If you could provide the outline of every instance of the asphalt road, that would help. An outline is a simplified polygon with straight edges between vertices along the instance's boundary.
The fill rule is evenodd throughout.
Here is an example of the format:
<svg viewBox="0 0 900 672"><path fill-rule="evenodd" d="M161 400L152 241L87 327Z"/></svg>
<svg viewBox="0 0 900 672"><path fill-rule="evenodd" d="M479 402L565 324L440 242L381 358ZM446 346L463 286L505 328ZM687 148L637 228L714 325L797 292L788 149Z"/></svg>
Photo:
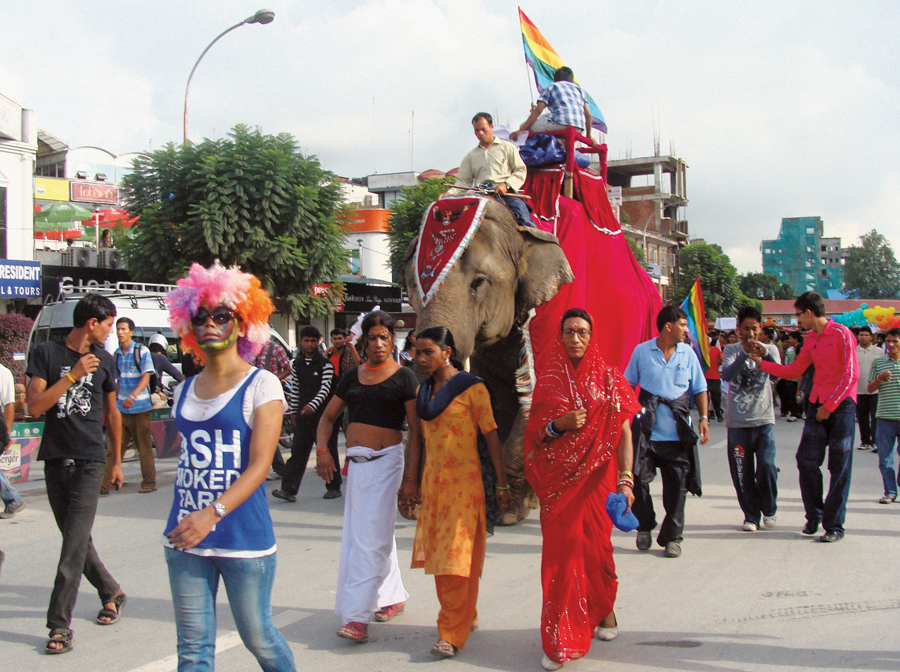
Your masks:
<svg viewBox="0 0 900 672"><path fill-rule="evenodd" d="M824 545L799 533L804 521L794 458L802 424L777 421L779 495L778 528L752 533L739 531L742 520L726 465L724 425L713 425L711 442L701 450L704 497L688 499L683 557L667 560L657 546L647 553L636 552L633 534L613 533L620 584L617 611L621 634L614 642L596 642L587 658L564 665L566 670L680 670L689 671L857 669L895 671L900 669L900 587L898 572L900 504L878 505L882 485L874 453L856 451L844 541ZM481 626L455 660L440 662L428 653L436 638L437 601L432 578L408 568L415 525L398 517L397 536L404 582L411 595L405 612L391 623L370 625L371 642L360 646L335 637L339 622L333 611L343 500L323 500L324 486L309 469L296 505L270 499L279 551L274 600L275 619L293 649L299 670L421 670L421 664L468 669L540 671L540 530L536 513L514 528L502 528L490 539L479 604ZM138 463L125 465L129 486L101 500L93 536L101 556L130 597L120 624L104 627L93 624L100 603L85 580L74 615L75 651L62 656L45 657L45 614L61 543L40 480L21 487L28 506L12 520L0 521L0 546L7 554L0 581L0 671L9 672L88 670L162 672L176 669L173 614L160 538L171 501L175 461L159 461L159 492L139 496ZM231 672L259 669L237 637L223 590L220 595L217 670ZM661 511L658 481L652 489Z"/></svg>

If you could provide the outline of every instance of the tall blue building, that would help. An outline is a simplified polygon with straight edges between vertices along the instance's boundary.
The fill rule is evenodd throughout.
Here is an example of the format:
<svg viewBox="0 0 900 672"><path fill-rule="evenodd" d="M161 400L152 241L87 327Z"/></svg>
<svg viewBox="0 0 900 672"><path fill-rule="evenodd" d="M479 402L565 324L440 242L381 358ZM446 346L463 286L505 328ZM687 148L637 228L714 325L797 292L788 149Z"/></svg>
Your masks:
<svg viewBox="0 0 900 672"><path fill-rule="evenodd" d="M824 238L823 233L823 223L820 217L800 217L796 218L783 218L778 238L771 240L763 240L761 245L763 272L774 275L782 282L791 286L798 295L807 291L813 291L825 297L829 290L841 290L844 280L844 252L841 248L840 238Z"/></svg>

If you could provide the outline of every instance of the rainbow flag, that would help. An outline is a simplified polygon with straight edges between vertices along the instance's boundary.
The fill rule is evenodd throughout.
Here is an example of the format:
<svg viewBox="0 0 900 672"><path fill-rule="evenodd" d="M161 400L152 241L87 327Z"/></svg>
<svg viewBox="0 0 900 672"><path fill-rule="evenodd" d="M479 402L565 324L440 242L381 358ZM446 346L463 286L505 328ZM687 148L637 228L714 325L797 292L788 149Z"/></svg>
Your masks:
<svg viewBox="0 0 900 672"><path fill-rule="evenodd" d="M533 71L538 91L541 92L552 83L555 71L565 63L542 34L520 8L518 8L526 61ZM591 96L585 91L586 96L593 121L592 126L603 133L607 133L607 126L601 111Z"/></svg>
<svg viewBox="0 0 900 672"><path fill-rule="evenodd" d="M693 348L699 359L704 372L710 367L710 350L707 323L699 274L691 290L680 307L687 315L689 335Z"/></svg>

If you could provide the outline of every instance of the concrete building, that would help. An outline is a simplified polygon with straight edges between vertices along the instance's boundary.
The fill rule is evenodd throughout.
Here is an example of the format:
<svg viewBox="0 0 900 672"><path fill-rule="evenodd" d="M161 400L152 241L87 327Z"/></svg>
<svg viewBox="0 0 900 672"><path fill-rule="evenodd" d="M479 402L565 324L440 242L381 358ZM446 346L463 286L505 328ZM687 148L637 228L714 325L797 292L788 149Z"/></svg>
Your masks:
<svg viewBox="0 0 900 672"><path fill-rule="evenodd" d="M687 163L683 160L672 156L653 156L608 161L608 183L611 201L618 208L621 226L626 236L635 241L645 254L648 272L656 285L664 302L672 300L678 276L678 252L689 241L688 224L682 209L688 204L686 180Z"/></svg>
<svg viewBox="0 0 900 672"><path fill-rule="evenodd" d="M32 180L38 146L34 111L23 108L0 94L0 258L15 260L32 260L33 213L32 190Z"/></svg>
<svg viewBox="0 0 900 672"><path fill-rule="evenodd" d="M783 218L778 237L772 240L763 240L760 247L762 256L763 272L774 275L783 283L790 285L798 295L808 290L827 297L829 290L841 290L844 280L845 251L841 247L841 238L824 238L824 224L820 217L805 217Z"/></svg>

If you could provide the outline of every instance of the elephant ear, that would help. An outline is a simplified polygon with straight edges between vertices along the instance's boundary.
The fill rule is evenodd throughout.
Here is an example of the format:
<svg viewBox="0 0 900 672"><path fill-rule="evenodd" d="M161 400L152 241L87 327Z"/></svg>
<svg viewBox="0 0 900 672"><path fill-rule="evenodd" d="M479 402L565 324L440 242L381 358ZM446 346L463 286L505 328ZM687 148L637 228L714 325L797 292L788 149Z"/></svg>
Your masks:
<svg viewBox="0 0 900 672"><path fill-rule="evenodd" d="M417 285L415 279L415 255L420 234L416 234L409 244L405 253L404 262L404 277L408 294L411 304L416 308L418 301L418 294Z"/></svg>
<svg viewBox="0 0 900 672"><path fill-rule="evenodd" d="M574 280L574 275L556 236L537 229L518 227L519 233L522 237L522 250L517 267L518 281L516 295L516 314L518 323L523 323L529 310L555 297L561 286Z"/></svg>

